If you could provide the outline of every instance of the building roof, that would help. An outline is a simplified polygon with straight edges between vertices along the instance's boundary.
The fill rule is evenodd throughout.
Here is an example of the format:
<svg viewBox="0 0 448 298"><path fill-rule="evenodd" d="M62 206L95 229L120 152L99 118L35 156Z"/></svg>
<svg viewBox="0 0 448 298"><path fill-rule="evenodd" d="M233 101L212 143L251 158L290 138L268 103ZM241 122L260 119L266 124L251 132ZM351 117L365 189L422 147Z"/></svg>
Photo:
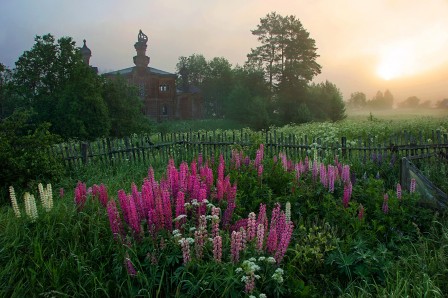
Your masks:
<svg viewBox="0 0 448 298"><path fill-rule="evenodd" d="M148 69L150 73L163 76L176 76L176 74L171 73L158 69L151 67L147 67L147 71ZM107 75L123 75L131 73L135 67L130 67L128 68L127 68L119 70L106 73L104 74Z"/></svg>

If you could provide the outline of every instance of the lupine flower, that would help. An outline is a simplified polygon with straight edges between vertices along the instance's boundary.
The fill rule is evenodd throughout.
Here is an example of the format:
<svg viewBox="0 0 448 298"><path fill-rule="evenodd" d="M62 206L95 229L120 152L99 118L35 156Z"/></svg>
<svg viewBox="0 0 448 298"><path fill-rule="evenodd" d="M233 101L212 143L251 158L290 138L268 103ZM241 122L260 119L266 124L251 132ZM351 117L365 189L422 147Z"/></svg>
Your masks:
<svg viewBox="0 0 448 298"><path fill-rule="evenodd" d="M219 216L220 212L220 208L214 207L212 207L212 237L214 238L219 235L219 226L220 220Z"/></svg>
<svg viewBox="0 0 448 298"><path fill-rule="evenodd" d="M342 171L342 176L341 178L344 183L346 183L350 182L350 166L348 165L344 165Z"/></svg>
<svg viewBox="0 0 448 298"><path fill-rule="evenodd" d="M274 224L273 226L271 223L271 227L268 235L267 242L267 250L269 253L273 253L276 251L277 247L277 231Z"/></svg>
<svg viewBox="0 0 448 298"><path fill-rule="evenodd" d="M318 173L318 167L317 160L314 160L313 165L313 170L312 174L313 178L313 181L316 181Z"/></svg>
<svg viewBox="0 0 448 298"><path fill-rule="evenodd" d="M248 241L252 240L255 236L256 232L256 216L254 212L250 212L247 221L247 239Z"/></svg>
<svg viewBox="0 0 448 298"><path fill-rule="evenodd" d="M261 202L257 220L257 227L260 223L261 224L264 226L264 231L267 231L268 227L268 221L266 213L266 204L262 204Z"/></svg>
<svg viewBox="0 0 448 298"><path fill-rule="evenodd" d="M364 217L364 208L362 204L359 205L358 218L361 222L362 221Z"/></svg>
<svg viewBox="0 0 448 298"><path fill-rule="evenodd" d="M128 255L127 255L125 259L125 266L127 270L128 275L133 277L137 275L137 272Z"/></svg>
<svg viewBox="0 0 448 298"><path fill-rule="evenodd" d="M389 212L388 199L388 194L386 194L388 193L384 194L384 199L382 207L382 211L386 214Z"/></svg>
<svg viewBox="0 0 448 298"><path fill-rule="evenodd" d="M179 240L179 244L180 243L182 249L183 257L184 264L186 264L191 260L190 253L190 245L189 239L183 238Z"/></svg>
<svg viewBox="0 0 448 298"><path fill-rule="evenodd" d="M350 190L348 185L346 185L348 184L344 185L344 189L343 202L344 208L347 208L349 206L350 196Z"/></svg>
<svg viewBox="0 0 448 298"><path fill-rule="evenodd" d="M119 238L122 233L122 230L121 221L118 210L116 204L114 200L110 200L107 205L107 211L111 230L113 234L115 239L118 240L118 236Z"/></svg>
<svg viewBox="0 0 448 298"><path fill-rule="evenodd" d="M330 165L328 167L328 184L329 192L333 193L334 191L334 186L336 174L336 168Z"/></svg>
<svg viewBox="0 0 448 298"><path fill-rule="evenodd" d="M255 288L255 274L253 273L251 273L245 281L245 292L248 293L252 293Z"/></svg>
<svg viewBox="0 0 448 298"><path fill-rule="evenodd" d="M33 195L30 195L27 191L24 195L25 207L26 214L30 217L31 221L34 222L38 217L37 209L35 199Z"/></svg>
<svg viewBox="0 0 448 298"><path fill-rule="evenodd" d="M222 256L222 237L220 236L215 236L213 239L213 256L215 261L219 263L221 262Z"/></svg>
<svg viewBox="0 0 448 298"><path fill-rule="evenodd" d="M46 211L50 211L53 207L53 195L52 188L51 184L47 184L45 191L46 193L47 198L47 202L48 210Z"/></svg>
<svg viewBox="0 0 448 298"><path fill-rule="evenodd" d="M186 214L185 205L185 196L183 192L181 191L179 191L177 195L176 204L176 208L175 212L176 218L180 216L180 215L184 215ZM181 227L185 224L186 220L186 218L179 219L181 220L176 221L175 225L176 229L181 229Z"/></svg>
<svg viewBox="0 0 448 298"><path fill-rule="evenodd" d="M79 211L81 209L84 207L87 197L87 192L85 183L83 183L79 181L75 189L75 202Z"/></svg>
<svg viewBox="0 0 448 298"><path fill-rule="evenodd" d="M258 177L262 177L263 171L263 165L261 164L259 165L258 166L258 171L257 169L258 173Z"/></svg>
<svg viewBox="0 0 448 298"><path fill-rule="evenodd" d="M397 183L396 188L396 192L398 200L401 200L402 196L402 191L400 183Z"/></svg>
<svg viewBox="0 0 448 298"><path fill-rule="evenodd" d="M15 193L13 186L10 186L9 189L11 202L15 216L19 218L21 217L20 209L19 209Z"/></svg>
<svg viewBox="0 0 448 298"><path fill-rule="evenodd" d="M294 226L292 222L288 222L290 223L287 223L284 232L282 233L280 241L278 245L276 253L274 257L276 260L277 264L279 264L283 258L289 244L293 229Z"/></svg>
<svg viewBox="0 0 448 298"><path fill-rule="evenodd" d="M412 178L410 184L410 193L414 193L416 188L416 179Z"/></svg>
<svg viewBox="0 0 448 298"><path fill-rule="evenodd" d="M237 263L239 260L239 253L241 249L242 243L242 237L240 232L233 231L231 235L231 260L233 263Z"/></svg>
<svg viewBox="0 0 448 298"><path fill-rule="evenodd" d="M260 253L263 249L264 236L265 232L264 230L264 226L263 224L259 224L257 228L257 249Z"/></svg>
<svg viewBox="0 0 448 298"><path fill-rule="evenodd" d="M60 188L59 190L59 194L60 198L63 198L64 196L64 188Z"/></svg>

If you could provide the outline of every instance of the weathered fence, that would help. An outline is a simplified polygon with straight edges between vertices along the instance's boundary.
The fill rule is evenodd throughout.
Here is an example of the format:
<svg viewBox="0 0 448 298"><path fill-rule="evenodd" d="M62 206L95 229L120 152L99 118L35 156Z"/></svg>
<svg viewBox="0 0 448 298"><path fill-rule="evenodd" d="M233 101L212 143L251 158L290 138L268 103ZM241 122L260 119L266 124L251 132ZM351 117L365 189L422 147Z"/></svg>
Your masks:
<svg viewBox="0 0 448 298"><path fill-rule="evenodd" d="M438 209L446 209L448 206L448 195L440 189L422 173L422 172L412 161L431 158L433 157L440 158L440 162L448 163L447 155L438 153L440 154L430 154L406 157L403 157L401 161L400 178L400 182L404 190L409 190L411 179L415 179L415 191L419 192L422 198L422 202L426 203L432 207ZM446 173L441 173L442 175L446 175Z"/></svg>
<svg viewBox="0 0 448 298"><path fill-rule="evenodd" d="M347 159L369 158L373 155L386 155L394 153L399 156L405 156L429 154L442 152L448 156L448 135L435 130L430 136L419 133L417 135L404 132L379 141L372 137L349 139L343 136L339 139L328 140L317 138L310 139L306 136L299 137L292 134L285 135L274 131L250 133L243 130L230 132L196 132L160 134L150 136L134 136L121 139L103 139L92 142L69 142L52 147L49 153L65 161L66 166L75 166L93 162L99 162L105 164L112 164L123 161L148 163L173 158L177 161L189 160L201 153L205 156L215 156L222 154L228 159L233 149L245 148L254 151L262 142L265 147L265 154L269 156L278 155L281 151L291 157L302 158L315 152L321 156L337 155ZM426 142L429 138L432 142Z"/></svg>

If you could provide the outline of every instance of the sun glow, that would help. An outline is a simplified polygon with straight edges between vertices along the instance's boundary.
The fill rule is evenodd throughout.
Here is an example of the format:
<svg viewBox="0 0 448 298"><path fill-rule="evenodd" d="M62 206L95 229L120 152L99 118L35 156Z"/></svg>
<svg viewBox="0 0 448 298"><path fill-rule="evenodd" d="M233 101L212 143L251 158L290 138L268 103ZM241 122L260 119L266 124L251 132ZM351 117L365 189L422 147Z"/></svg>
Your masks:
<svg viewBox="0 0 448 298"><path fill-rule="evenodd" d="M378 76L385 80L389 80L394 79L413 74L417 71L417 66L414 59L414 54L411 48L403 44L400 45L394 45L389 47L385 47L381 50L380 57L380 62L378 66L376 71Z"/></svg>

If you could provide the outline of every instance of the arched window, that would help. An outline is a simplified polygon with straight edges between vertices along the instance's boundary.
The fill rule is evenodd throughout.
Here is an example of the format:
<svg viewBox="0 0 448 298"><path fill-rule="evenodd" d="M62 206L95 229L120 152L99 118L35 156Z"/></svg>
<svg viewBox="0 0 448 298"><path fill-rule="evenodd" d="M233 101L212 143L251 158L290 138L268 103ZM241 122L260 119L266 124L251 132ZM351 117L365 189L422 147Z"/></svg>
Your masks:
<svg viewBox="0 0 448 298"><path fill-rule="evenodd" d="M165 92L169 91L169 85L167 84L162 84L159 86L159 90L162 92Z"/></svg>

